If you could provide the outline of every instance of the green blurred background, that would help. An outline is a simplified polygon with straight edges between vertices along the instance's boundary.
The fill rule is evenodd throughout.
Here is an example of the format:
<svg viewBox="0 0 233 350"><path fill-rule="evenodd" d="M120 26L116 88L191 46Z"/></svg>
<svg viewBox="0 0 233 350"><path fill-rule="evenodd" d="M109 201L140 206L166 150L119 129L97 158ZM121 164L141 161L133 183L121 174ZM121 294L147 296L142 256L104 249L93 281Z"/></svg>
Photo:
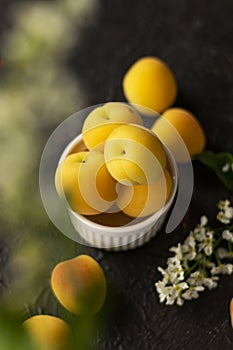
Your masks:
<svg viewBox="0 0 233 350"><path fill-rule="evenodd" d="M2 276L0 303L0 349L8 350L19 349L31 349L32 346L20 326L22 321L35 314L48 314L62 317L68 321L78 334L72 348L86 349L94 347L96 331L101 323L102 316L88 318L71 316L59 306L50 289L50 274L53 267L57 262L80 254L81 247L60 234L50 222L42 205L38 183L40 158L47 139L56 126L75 111L87 106L88 100L84 88L80 82L77 74L72 71L70 60L73 52L78 50L80 41L88 27L98 20L99 7L98 1L72 0L60 1L13 1L3 4L1 15L2 20L0 69L0 135L1 143L0 162L1 166L0 187L1 192L0 211L1 272Z"/></svg>

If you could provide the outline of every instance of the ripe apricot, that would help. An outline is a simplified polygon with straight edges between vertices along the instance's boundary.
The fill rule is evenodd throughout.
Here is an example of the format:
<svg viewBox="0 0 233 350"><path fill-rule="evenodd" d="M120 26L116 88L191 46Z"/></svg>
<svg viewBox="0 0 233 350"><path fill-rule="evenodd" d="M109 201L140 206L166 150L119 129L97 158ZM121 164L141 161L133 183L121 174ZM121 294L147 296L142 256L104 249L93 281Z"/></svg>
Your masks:
<svg viewBox="0 0 233 350"><path fill-rule="evenodd" d="M69 155L58 167L55 176L55 183L57 191L61 197L64 194L71 208L76 212L85 215L95 215L105 211L111 206L117 197L116 186L116 182L107 169L105 162L103 153L96 151L84 151Z"/></svg>
<svg viewBox="0 0 233 350"><path fill-rule="evenodd" d="M30 337L31 337L32 341L35 345L36 349L41 350L67 350L70 348L71 334L71 330L69 326L66 322L61 319L57 317L46 315L37 315L28 319L23 323L23 327L28 331Z"/></svg>
<svg viewBox="0 0 233 350"><path fill-rule="evenodd" d="M189 160L188 153L189 153L191 158L196 155L202 152L205 148L206 140L204 132L201 125L195 117L187 110L180 108L170 108L163 113L162 117L159 118L152 127L152 131L159 137L163 144L165 144L171 151L178 162L185 162ZM179 141L176 131L177 131L187 148L188 152L185 153L183 143Z"/></svg>
<svg viewBox="0 0 233 350"><path fill-rule="evenodd" d="M162 144L156 135L148 129L139 125L129 124L127 125L122 125L112 131L112 132L108 137L105 144L104 155L107 168L111 175L118 181L122 183L141 184L151 183L157 180L161 175L166 164L166 154Z"/></svg>
<svg viewBox="0 0 233 350"><path fill-rule="evenodd" d="M117 202L118 207L126 214L132 217L140 217L147 216L157 211L162 208L165 204L171 192L172 188L172 181L170 173L165 169L164 174L160 179L153 183L149 185L138 185L130 186L120 185L119 194Z"/></svg>
<svg viewBox="0 0 233 350"><path fill-rule="evenodd" d="M55 266L52 272L51 279L51 283L52 289L59 302L69 311L75 314L95 314L102 308L106 295L106 279L103 270L97 261L95 261L92 257L85 255L81 255L72 259L64 261Z"/></svg>
<svg viewBox="0 0 233 350"><path fill-rule="evenodd" d="M128 105L124 103L114 102L110 102L94 109L87 117L84 122L82 130L83 139L86 146L89 150L96 149L103 151L104 143L109 135L114 129L123 124L127 124L132 123L142 125L142 120L139 114L133 107Z"/></svg>
<svg viewBox="0 0 233 350"><path fill-rule="evenodd" d="M154 57L143 57L136 61L129 69L126 73L123 79L123 89L126 99L131 103L137 104L152 109L157 112L162 112L174 103L177 93L177 86L175 78L172 72L164 62L158 58Z"/></svg>

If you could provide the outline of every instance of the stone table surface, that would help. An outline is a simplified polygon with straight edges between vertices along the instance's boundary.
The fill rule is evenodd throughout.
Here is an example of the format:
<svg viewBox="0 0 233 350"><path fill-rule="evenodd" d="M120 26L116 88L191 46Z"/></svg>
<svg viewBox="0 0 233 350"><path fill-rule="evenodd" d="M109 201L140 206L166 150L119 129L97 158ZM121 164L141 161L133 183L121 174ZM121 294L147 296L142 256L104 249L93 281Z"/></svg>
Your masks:
<svg viewBox="0 0 233 350"><path fill-rule="evenodd" d="M178 81L179 92L176 105L189 109L198 117L206 132L208 149L215 151L233 151L233 60L232 39L233 27L232 23L233 5L232 1L194 1L170 0L118 1L105 1L98 26L88 33L83 44L84 55L75 57L76 67L83 79L93 104L105 100L124 100L119 76L138 58L145 55L155 55L165 60L174 72ZM175 306L169 307L159 304L153 283L161 277L155 266L165 265L169 247L183 239L198 220L200 215L204 213L211 217L215 215L217 201L229 195L210 170L195 162L193 163L195 180L194 191L190 207L181 225L172 233L167 235L162 231L150 242L143 247L127 253L108 253L89 250L97 256L101 255L101 262L118 287L119 299L118 315L113 324L112 333L108 341L103 341L103 349L174 350L233 349L233 332L230 327L228 309L229 301L233 294L233 277L223 278L218 288L211 292L204 292L197 301L188 302L182 307Z"/></svg>

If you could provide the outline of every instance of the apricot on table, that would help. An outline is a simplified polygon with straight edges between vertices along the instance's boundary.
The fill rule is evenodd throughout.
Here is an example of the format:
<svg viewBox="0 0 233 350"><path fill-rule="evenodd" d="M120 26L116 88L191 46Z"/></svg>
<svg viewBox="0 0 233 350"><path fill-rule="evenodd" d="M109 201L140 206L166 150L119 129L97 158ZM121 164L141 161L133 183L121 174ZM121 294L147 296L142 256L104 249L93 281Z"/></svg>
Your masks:
<svg viewBox="0 0 233 350"><path fill-rule="evenodd" d="M83 139L86 146L90 150L98 146L98 149L103 151L104 143L109 134L119 125L131 123L138 124L142 125L142 120L139 114L133 107L128 105L128 104L116 102L110 102L94 109L87 117L84 122L82 130Z"/></svg>
<svg viewBox="0 0 233 350"><path fill-rule="evenodd" d="M170 69L163 61L156 57L152 57L142 57L133 64L126 73L123 79L123 88L124 94L128 102L144 106L160 113L173 104L176 98L177 92L177 84L174 75Z"/></svg>
<svg viewBox="0 0 233 350"><path fill-rule="evenodd" d="M111 175L120 183L143 184L151 183L157 180L161 175L166 163L166 154L162 144L153 132L146 128L138 125L129 124L127 125L122 125L112 131L105 143L104 154L106 165Z"/></svg>
<svg viewBox="0 0 233 350"><path fill-rule="evenodd" d="M200 153L204 150L206 142L205 134L201 125L191 112L182 108L170 108L164 112L162 116L156 121L152 127L152 130L160 139L170 150L173 154L175 158L178 162L184 162L188 161L187 157L189 153L191 158ZM186 147L188 152L185 153L183 144L180 142L176 132L180 135Z"/></svg>
<svg viewBox="0 0 233 350"><path fill-rule="evenodd" d="M72 259L64 261L55 266L52 272L51 279L51 284L53 292L58 300L66 309L75 314L85 314L94 315L100 310L103 305L105 300L107 287L106 286L106 279L103 270L97 261L87 255L81 255Z"/></svg>
<svg viewBox="0 0 233 350"><path fill-rule="evenodd" d="M117 197L116 186L116 181L110 174L106 166L103 153L96 151L84 151L69 155L58 167L55 176L55 183L57 191L61 197L63 193L70 206L75 212L85 215L94 215L107 210L113 203Z"/></svg>
<svg viewBox="0 0 233 350"><path fill-rule="evenodd" d="M31 338L32 342L38 350L66 350L70 349L71 335L71 330L68 324L60 318L48 315L37 315L30 318L23 322L23 326L26 330Z"/></svg>
<svg viewBox="0 0 233 350"><path fill-rule="evenodd" d="M120 185L119 191L119 195L117 200L117 204L120 209L126 214L132 217L141 217L150 215L161 209L165 204L170 195L172 188L172 181L170 173L165 169L164 174L160 179L149 185L142 185L130 186Z"/></svg>

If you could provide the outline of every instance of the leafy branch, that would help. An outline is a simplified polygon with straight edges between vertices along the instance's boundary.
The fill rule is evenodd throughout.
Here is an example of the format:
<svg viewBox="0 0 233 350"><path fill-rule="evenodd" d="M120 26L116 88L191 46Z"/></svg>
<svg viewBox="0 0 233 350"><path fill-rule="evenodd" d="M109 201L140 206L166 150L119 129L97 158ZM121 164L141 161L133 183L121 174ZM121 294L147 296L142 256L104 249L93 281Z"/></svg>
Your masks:
<svg viewBox="0 0 233 350"><path fill-rule="evenodd" d="M233 154L229 153L215 153L207 150L200 154L196 156L196 159L213 170L228 190L233 191Z"/></svg>

